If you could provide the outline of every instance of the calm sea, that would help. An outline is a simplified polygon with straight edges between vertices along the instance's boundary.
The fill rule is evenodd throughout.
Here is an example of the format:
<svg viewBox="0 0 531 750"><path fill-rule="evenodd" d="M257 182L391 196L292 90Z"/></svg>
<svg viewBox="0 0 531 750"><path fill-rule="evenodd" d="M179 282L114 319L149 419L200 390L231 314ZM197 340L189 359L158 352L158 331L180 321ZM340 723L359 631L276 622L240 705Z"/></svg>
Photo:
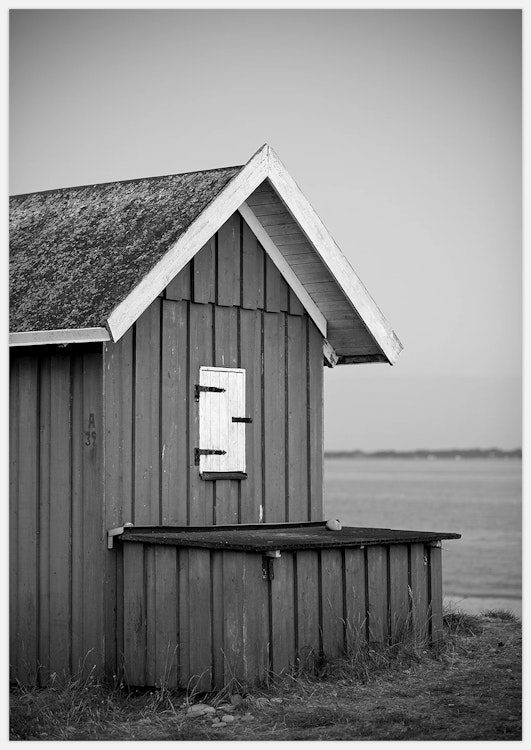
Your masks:
<svg viewBox="0 0 531 750"><path fill-rule="evenodd" d="M461 540L443 540L443 583L445 599L468 611L476 612L493 607L508 608L521 617L521 590L522 464L519 459L325 459L325 513L327 518L338 517L343 525L454 532L462 534Z"/></svg>

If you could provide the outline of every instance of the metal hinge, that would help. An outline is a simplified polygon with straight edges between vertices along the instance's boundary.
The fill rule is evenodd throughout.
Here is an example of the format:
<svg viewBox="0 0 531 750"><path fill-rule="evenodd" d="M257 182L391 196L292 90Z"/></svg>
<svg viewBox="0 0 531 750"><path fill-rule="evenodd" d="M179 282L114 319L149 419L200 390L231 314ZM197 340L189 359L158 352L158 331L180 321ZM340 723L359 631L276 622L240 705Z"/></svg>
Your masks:
<svg viewBox="0 0 531 750"><path fill-rule="evenodd" d="M200 455L225 455L227 451L216 449L203 449L195 448L195 465L199 465L200 461Z"/></svg>
<svg viewBox="0 0 531 750"><path fill-rule="evenodd" d="M252 423L253 419L250 417L232 417L232 422L235 423Z"/></svg>
<svg viewBox="0 0 531 750"><path fill-rule="evenodd" d="M202 392L226 392L226 389L219 387L211 386L207 386L196 384L195 387L195 401L199 401L201 391Z"/></svg>

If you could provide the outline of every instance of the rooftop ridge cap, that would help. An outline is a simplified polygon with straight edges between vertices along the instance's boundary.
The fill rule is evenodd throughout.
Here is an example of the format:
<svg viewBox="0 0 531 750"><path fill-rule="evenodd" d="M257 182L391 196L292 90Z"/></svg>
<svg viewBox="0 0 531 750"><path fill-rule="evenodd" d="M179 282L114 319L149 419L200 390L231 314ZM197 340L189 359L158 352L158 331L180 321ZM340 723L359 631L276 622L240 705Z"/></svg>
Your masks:
<svg viewBox="0 0 531 750"><path fill-rule="evenodd" d="M139 182L145 180L151 180L162 179L166 177L170 177L183 176L193 174L199 174L217 171L226 171L236 169L242 169L244 165L234 165L232 166L220 167L198 170L191 170L186 172L147 176L135 178L129 178L121 180L111 180L99 183L90 183L79 185L56 188L52 188L40 191L31 191L24 193L19 193L8 196L10 199L26 197L32 195L44 195L52 193L58 193L71 190L79 190L90 187L101 187L107 185L131 183Z"/></svg>

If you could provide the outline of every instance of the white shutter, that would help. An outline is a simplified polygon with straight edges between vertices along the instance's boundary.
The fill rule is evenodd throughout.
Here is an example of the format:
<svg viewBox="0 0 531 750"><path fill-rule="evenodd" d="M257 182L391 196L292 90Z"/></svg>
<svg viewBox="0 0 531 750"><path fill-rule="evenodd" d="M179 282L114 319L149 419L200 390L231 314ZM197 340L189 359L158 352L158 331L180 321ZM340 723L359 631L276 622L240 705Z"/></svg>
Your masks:
<svg viewBox="0 0 531 750"><path fill-rule="evenodd" d="M199 449L226 451L222 454L199 455L199 473L211 472L220 473L236 472L245 473L245 423L232 421L232 417L245 418L245 370L232 368L200 367L199 383L201 387L223 389L215 391L199 390Z"/></svg>

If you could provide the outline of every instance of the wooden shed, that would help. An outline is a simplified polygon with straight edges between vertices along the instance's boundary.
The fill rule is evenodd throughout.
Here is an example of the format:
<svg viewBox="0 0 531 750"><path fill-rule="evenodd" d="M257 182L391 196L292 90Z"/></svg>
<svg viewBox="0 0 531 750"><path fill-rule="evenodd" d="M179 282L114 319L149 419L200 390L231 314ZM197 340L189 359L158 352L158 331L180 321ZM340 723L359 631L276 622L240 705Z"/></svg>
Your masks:
<svg viewBox="0 0 531 750"><path fill-rule="evenodd" d="M457 535L372 529L326 530L323 517L323 366L395 361L403 347L306 199L267 144L244 166L41 192L12 197L10 228L10 653L12 677L28 684L46 684L52 673L69 676L83 670L105 677L123 672L129 684L185 686L193 679L202 690L222 686L234 678L252 685L305 660L344 653L359 639L378 643L400 638L406 623L435 640L440 632L442 607L440 539Z"/></svg>

